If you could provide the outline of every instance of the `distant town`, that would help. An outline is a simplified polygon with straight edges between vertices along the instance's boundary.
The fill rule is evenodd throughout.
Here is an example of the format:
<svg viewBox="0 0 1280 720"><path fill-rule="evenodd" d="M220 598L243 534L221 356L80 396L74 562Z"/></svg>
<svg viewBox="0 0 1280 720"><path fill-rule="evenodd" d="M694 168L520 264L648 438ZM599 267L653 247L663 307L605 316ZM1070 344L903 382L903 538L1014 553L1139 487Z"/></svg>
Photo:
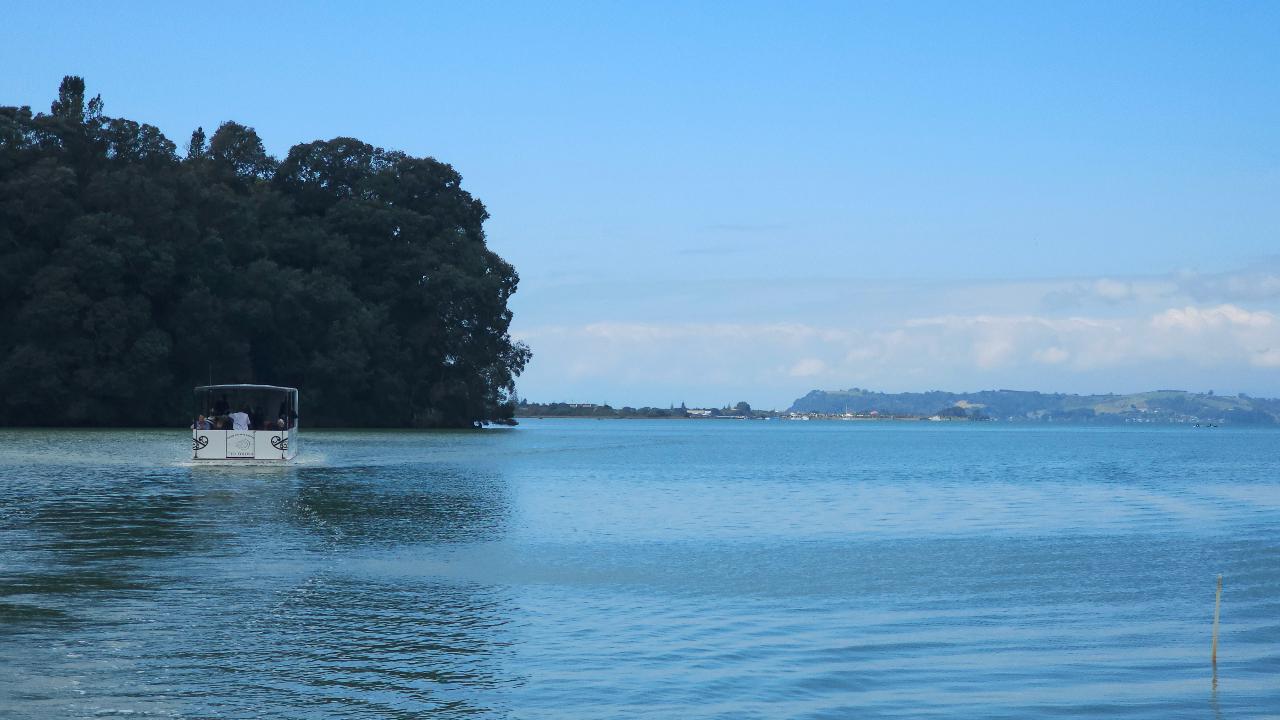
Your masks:
<svg viewBox="0 0 1280 720"><path fill-rule="evenodd" d="M517 405L515 414L517 418L551 418L555 417L574 418L732 420L878 420L987 421L993 419L979 412L970 413L962 408L949 408L928 416L908 414L881 413L875 409L867 412L834 414L815 412L798 412L754 409L744 402L720 408L691 408L684 405L665 408L646 407L636 408L627 406L615 408L607 404L577 403L534 403L522 402Z"/></svg>

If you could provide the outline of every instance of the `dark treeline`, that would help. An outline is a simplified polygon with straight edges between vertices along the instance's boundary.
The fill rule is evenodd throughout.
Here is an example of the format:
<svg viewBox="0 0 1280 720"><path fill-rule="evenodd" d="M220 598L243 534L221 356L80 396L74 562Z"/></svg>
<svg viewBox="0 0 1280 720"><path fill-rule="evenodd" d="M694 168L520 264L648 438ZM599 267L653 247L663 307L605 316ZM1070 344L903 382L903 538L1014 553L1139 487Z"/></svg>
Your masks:
<svg viewBox="0 0 1280 720"><path fill-rule="evenodd" d="M508 300L517 288L517 272L486 246L482 225L488 215L482 203L460 188L460 174L444 162L379 149L350 137L295 145L282 162L270 156L252 128L228 121L208 137L198 128L182 154L155 126L105 115L100 97L87 98L81 78L67 77L47 115L24 107L0 107L0 424L98 426L189 423L192 386L207 383L256 382L300 387L304 421L310 425L454 427L512 417L513 382L529 358L528 348L510 338Z"/></svg>
<svg viewBox="0 0 1280 720"><path fill-rule="evenodd" d="M515 407L515 416L520 417L617 418L638 418L642 419L679 418L756 418L777 417L777 412L754 410L744 400L731 407L689 410L682 402L681 407L660 408L647 406L638 408L627 406L616 408L606 404L552 402L540 403L519 399Z"/></svg>
<svg viewBox="0 0 1280 720"><path fill-rule="evenodd" d="M687 416L682 408L667 408L645 407L639 408L627 407L615 408L607 404L565 403L563 402L539 403L520 400L515 408L516 417L543 417L592 418L682 418Z"/></svg>

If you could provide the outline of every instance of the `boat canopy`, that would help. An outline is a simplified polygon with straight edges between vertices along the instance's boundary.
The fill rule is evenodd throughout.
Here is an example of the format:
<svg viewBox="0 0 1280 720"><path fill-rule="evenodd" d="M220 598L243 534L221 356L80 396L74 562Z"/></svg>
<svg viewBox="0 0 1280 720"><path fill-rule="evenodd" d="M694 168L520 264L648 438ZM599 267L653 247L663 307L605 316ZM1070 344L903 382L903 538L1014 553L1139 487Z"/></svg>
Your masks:
<svg viewBox="0 0 1280 720"><path fill-rule="evenodd" d="M250 415L252 429L262 429L282 427L289 428L296 427L298 416L298 390L291 387L250 384L203 385L194 389L195 400L194 423L202 416L211 422L216 418L224 418L235 412L243 412Z"/></svg>

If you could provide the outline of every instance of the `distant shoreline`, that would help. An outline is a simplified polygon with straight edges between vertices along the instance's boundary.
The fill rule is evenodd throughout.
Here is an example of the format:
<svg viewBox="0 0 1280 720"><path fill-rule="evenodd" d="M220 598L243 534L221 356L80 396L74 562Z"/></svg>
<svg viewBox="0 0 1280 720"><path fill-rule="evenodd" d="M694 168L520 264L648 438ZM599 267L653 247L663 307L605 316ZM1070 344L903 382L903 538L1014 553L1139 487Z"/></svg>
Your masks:
<svg viewBox="0 0 1280 720"><path fill-rule="evenodd" d="M536 402L520 400L513 409L516 418L677 419L703 420L749 419L869 421L999 422L1003 423L1116 425L1123 424L1182 424L1191 426L1248 425L1280 425L1280 399L1260 398L1244 394L1222 395L1175 390L1158 390L1132 394L1081 395L1000 389L965 393L934 391L911 393L884 393L858 388L830 391L814 390L793 402L786 410L755 410L746 402L717 407L618 407L606 403Z"/></svg>
<svg viewBox="0 0 1280 720"><path fill-rule="evenodd" d="M554 419L607 420L664 420L687 421L782 421L788 422L817 420L826 421L855 422L911 422L930 421L931 417L902 415L894 416L854 416L850 417L814 414L790 414L771 412L771 414L748 417L731 415L705 416L691 416L669 415L656 416L609 414L592 415L582 414L518 414L514 416L516 420L535 419L541 420ZM951 417L938 419L947 422L974 422L973 418Z"/></svg>

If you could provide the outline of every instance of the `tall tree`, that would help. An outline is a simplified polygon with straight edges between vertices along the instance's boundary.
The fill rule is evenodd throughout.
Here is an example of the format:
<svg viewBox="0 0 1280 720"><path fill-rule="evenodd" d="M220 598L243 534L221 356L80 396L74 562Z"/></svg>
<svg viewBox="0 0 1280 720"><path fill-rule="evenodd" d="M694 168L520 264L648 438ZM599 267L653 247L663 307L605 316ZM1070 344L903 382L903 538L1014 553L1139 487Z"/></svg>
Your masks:
<svg viewBox="0 0 1280 720"><path fill-rule="evenodd" d="M293 384L306 391L309 423L375 426L460 426L511 417L515 379L527 363L530 350L510 337L508 302L519 281L514 269L485 246L483 205L462 188L460 175L447 164L374 147L350 137L297 145L278 163L251 127L225 121L207 141L201 128L192 133L184 158L155 126L105 115L100 96L86 102L84 79L65 77L47 116L26 108L0 107L0 314L0 424L97 425L183 423L191 386L209 381Z"/></svg>

